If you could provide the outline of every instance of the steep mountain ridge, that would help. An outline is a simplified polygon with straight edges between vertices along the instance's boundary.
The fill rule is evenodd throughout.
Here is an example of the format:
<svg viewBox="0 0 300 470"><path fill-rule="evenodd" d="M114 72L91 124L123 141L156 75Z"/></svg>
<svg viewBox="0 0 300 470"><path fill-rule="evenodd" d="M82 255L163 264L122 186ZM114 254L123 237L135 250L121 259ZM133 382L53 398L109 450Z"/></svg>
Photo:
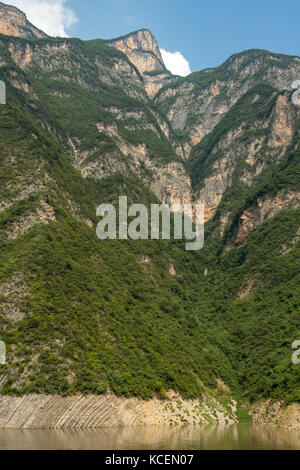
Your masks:
<svg viewBox="0 0 300 470"><path fill-rule="evenodd" d="M85 177L90 175L99 178L110 175L117 171L127 172L133 170L146 182L150 183L158 196L164 194L165 200L169 199L167 186L171 184L168 174L170 165L179 175L179 180L184 172L183 165L168 139L171 129L164 117L148 98L144 90L144 84L137 70L124 54L105 45L100 41L87 43L77 40L47 40L39 41L34 44L25 40L12 41L8 38L2 41L3 47L8 48L9 54L6 64L16 66L20 71L7 74L7 80L22 91L29 106L39 109L39 118L45 128L60 140L73 163ZM30 74L30 83L23 77Z"/></svg>
<svg viewBox="0 0 300 470"><path fill-rule="evenodd" d="M156 40L150 31L146 29L144 29L129 34L125 36L107 41L107 43L125 53L131 61L137 68L142 75L145 72L164 72L166 69Z"/></svg>
<svg viewBox="0 0 300 470"><path fill-rule="evenodd" d="M250 50L234 55L217 68L196 72L185 78L181 78L160 90L155 100L162 108L175 129L186 134L185 141L187 148L185 158L189 157L191 147L197 145L207 133L211 131L244 93L265 80L279 90L290 90L294 80L300 73L300 61L299 57L281 55L261 50Z"/></svg>
<svg viewBox="0 0 300 470"><path fill-rule="evenodd" d="M246 92L219 122L211 133L207 134L199 144L193 147L188 163L192 181L198 200L207 206L207 219L212 218L220 203L227 188L238 183L251 187L260 183L274 166L279 163L285 155L289 147L298 144L294 139L297 135L297 120L299 116L299 112L291 102L291 93L286 91L279 92L269 85L261 84Z"/></svg>
<svg viewBox="0 0 300 470"><path fill-rule="evenodd" d="M125 53L129 59L137 68L143 77L145 84L146 93L151 97L155 96L161 88L171 82L175 79L166 68L164 63L156 40L150 31L146 29L143 29L119 38L108 41L106 43Z"/></svg>
<svg viewBox="0 0 300 470"><path fill-rule="evenodd" d="M26 15L22 11L15 7L4 4L0 2L0 34L3 34L11 36L29 38L40 38L48 36L43 32L31 24L27 19Z"/></svg>

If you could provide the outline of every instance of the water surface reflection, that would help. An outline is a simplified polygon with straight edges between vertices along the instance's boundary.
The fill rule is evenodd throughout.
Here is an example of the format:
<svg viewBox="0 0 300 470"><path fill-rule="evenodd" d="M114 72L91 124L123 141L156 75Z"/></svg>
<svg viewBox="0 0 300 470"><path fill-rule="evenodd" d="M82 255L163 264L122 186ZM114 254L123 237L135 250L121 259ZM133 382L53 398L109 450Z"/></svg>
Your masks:
<svg viewBox="0 0 300 470"><path fill-rule="evenodd" d="M232 450L240 450L257 449L261 450L276 449L300 449L300 433L286 430L263 426L247 424L228 426L213 426L199 427L193 426L183 427L153 426L106 429L92 429L78 430L74 429L58 430L12 430L8 429L0 430L0 449L5 450L90 450L133 450L161 449L170 450Z"/></svg>

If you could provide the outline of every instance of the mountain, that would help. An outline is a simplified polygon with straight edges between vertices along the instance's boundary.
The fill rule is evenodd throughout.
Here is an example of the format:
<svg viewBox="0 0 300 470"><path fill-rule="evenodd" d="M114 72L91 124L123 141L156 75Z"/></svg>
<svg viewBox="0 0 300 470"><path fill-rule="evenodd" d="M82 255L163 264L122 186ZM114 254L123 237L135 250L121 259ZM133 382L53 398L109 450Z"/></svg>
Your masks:
<svg viewBox="0 0 300 470"><path fill-rule="evenodd" d="M119 38L106 42L108 44L125 53L129 59L136 67L142 76L145 84L145 92L151 97L155 96L160 89L174 80L174 78L166 68L163 61L156 39L149 30L143 29Z"/></svg>
<svg viewBox="0 0 300 470"><path fill-rule="evenodd" d="M43 393L64 395L112 393L119 396L164 397L172 390L186 398L210 395L252 404L262 399L290 403L299 402L300 368L292 364L292 343L300 336L300 261L300 187L299 110L291 101L291 84L300 75L300 58L253 49L234 55L219 67L202 71L183 78L173 76L165 69L155 37L146 29L109 41L25 36L19 21L13 33L0 35L0 78L7 84L7 105L0 108L0 178L0 336L7 346L7 365L0 367L0 382L3 395ZM96 207L102 203L117 203L120 195L127 195L130 203L206 203L205 248L198 252L187 252L183 241L99 241L96 236ZM17 24L14 16L25 17L15 8L0 5L1 18L6 13L5 25Z"/></svg>
<svg viewBox="0 0 300 470"><path fill-rule="evenodd" d="M40 30L33 26L27 19L26 15L21 11L18 8L4 4L0 2L0 34L2 34L16 37L31 38L40 38L48 36Z"/></svg>

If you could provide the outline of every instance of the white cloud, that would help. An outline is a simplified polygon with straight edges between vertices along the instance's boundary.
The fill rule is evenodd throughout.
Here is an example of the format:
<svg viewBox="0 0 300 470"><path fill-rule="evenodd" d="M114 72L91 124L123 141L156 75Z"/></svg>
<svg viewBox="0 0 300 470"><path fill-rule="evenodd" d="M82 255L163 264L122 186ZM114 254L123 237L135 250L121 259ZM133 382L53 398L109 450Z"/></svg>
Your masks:
<svg viewBox="0 0 300 470"><path fill-rule="evenodd" d="M174 53L166 51L163 49L160 50L164 62L166 67L171 73L175 75L186 76L190 74L191 73L190 64L180 52L174 52Z"/></svg>
<svg viewBox="0 0 300 470"><path fill-rule="evenodd" d="M55 36L68 37L66 30L72 25L78 21L74 12L72 9L66 6L67 0L10 0L4 3L15 6L21 10L26 14L28 19L32 24L51 36Z"/></svg>

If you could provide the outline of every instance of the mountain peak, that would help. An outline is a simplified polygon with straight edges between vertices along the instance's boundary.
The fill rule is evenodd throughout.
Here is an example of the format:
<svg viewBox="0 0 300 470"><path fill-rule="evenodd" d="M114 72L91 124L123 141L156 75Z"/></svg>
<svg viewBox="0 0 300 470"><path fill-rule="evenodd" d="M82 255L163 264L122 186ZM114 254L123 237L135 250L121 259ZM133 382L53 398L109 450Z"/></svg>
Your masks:
<svg viewBox="0 0 300 470"><path fill-rule="evenodd" d="M151 97L155 96L162 87L168 82L175 79L166 68L162 58L160 50L156 39L150 30L146 29L141 29L120 37L106 41L108 45L112 46L126 54L129 59L135 66L143 77L147 94Z"/></svg>
<svg viewBox="0 0 300 470"><path fill-rule="evenodd" d="M47 37L47 35L43 32L31 24L27 19L26 15L22 11L15 7L0 2L0 34L17 37L28 38L38 38Z"/></svg>
<svg viewBox="0 0 300 470"><path fill-rule="evenodd" d="M148 72L165 72L166 70L158 45L156 40L150 30L146 29L141 29L115 39L108 41L110 45L125 53L133 64L135 65L141 74Z"/></svg>

